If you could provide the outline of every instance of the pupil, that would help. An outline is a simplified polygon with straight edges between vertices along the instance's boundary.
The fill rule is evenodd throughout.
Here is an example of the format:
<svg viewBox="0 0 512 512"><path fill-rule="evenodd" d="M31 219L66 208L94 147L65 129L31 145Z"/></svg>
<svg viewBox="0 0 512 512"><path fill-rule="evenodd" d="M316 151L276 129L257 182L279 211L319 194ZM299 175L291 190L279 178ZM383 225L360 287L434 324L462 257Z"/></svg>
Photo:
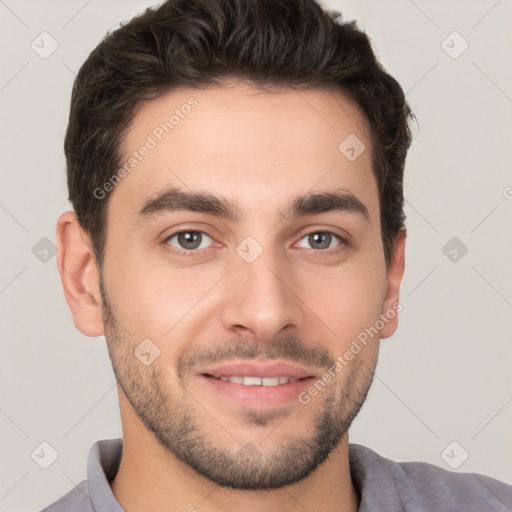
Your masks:
<svg viewBox="0 0 512 512"><path fill-rule="evenodd" d="M321 233L316 233L312 235L310 235L310 243L313 245L319 241L319 238L323 237L324 239L323 244L320 240L320 247L316 247L324 249L329 247L330 243L330 239L331 235L328 233L319 232Z"/></svg>
<svg viewBox="0 0 512 512"><path fill-rule="evenodd" d="M199 245L198 240L200 240L199 232L184 232L179 234L179 243L184 247L188 249L196 249Z"/></svg>

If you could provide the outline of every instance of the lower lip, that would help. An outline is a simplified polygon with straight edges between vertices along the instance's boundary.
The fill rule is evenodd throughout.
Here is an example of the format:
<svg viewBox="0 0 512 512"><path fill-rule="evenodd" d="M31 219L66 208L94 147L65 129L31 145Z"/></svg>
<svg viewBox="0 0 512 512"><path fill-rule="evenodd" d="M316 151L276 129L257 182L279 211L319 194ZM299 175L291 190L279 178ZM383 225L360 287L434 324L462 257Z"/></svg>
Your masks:
<svg viewBox="0 0 512 512"><path fill-rule="evenodd" d="M298 395L312 384L314 377L309 377L295 382L291 382L274 386L267 386L259 385L249 386L202 375L199 375L200 379L211 389L217 394L221 394L227 398L236 402L240 405L254 408L255 407L266 409L285 405L293 401L298 401Z"/></svg>

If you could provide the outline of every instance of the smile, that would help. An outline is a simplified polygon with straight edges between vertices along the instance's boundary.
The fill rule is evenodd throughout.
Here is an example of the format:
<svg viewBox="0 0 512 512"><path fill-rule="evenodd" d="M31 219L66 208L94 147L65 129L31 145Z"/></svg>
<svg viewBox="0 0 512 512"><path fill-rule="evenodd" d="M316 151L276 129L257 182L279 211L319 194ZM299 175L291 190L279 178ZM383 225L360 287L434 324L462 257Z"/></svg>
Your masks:
<svg viewBox="0 0 512 512"><path fill-rule="evenodd" d="M247 376L217 376L205 374L207 377L211 377L220 380L227 381L238 384L242 384L246 386L276 386L296 382L303 379L293 377L281 376L269 377Z"/></svg>

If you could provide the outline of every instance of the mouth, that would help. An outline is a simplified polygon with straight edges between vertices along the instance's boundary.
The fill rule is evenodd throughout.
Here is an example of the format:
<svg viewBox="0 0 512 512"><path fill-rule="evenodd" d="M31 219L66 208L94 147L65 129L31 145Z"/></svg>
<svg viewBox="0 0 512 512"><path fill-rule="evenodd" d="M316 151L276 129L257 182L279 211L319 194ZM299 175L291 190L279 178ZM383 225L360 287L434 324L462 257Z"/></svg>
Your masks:
<svg viewBox="0 0 512 512"><path fill-rule="evenodd" d="M277 386L309 379L311 377L298 378L286 376L261 377L259 376L218 376L207 374L202 374L206 377L210 377L218 380L227 381L238 384L241 384L245 386Z"/></svg>
<svg viewBox="0 0 512 512"><path fill-rule="evenodd" d="M219 365L202 370L195 374L205 386L208 392L213 395L211 400L220 401L226 401L231 405L263 409L269 409L286 405L298 400L298 395L315 381L315 371L311 369L284 362L266 362L251 360Z"/></svg>

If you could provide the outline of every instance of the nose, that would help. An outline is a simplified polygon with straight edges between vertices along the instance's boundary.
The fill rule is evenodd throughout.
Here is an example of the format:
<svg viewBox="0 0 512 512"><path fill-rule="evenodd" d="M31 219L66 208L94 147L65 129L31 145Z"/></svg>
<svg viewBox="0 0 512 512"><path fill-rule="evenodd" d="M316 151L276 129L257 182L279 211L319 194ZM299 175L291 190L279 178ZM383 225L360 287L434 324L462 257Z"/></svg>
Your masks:
<svg viewBox="0 0 512 512"><path fill-rule="evenodd" d="M225 294L226 299L223 305L222 320L224 327L239 336L252 337L262 342L269 342L282 331L291 334L296 330L300 328L304 319L304 306L300 299L300 284L293 274L293 270L270 251L264 251L252 264L240 259L235 264L235 268L229 274L229 282L224 285L230 290Z"/></svg>

